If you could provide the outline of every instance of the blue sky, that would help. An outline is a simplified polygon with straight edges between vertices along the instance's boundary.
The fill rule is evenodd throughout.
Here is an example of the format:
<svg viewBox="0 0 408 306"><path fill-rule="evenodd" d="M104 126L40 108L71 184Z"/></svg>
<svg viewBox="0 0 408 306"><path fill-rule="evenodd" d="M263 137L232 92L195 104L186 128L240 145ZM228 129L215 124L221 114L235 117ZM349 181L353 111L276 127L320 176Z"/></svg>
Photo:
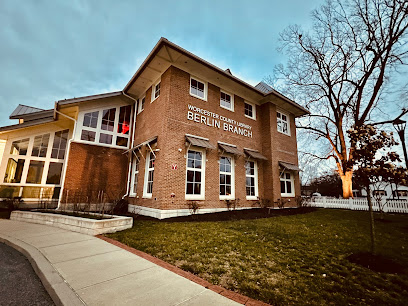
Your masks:
<svg viewBox="0 0 408 306"><path fill-rule="evenodd" d="M88 1L72 0L30 1L0 0L0 125L14 124L7 118L19 103L44 108L52 108L56 100L119 90L123 88L159 39L164 37L223 69L230 68L233 74L254 85L272 73L274 65L285 61L285 57L276 51L279 33L287 26L294 23L305 25L310 24L310 11L320 4L323 0L299 1L107 1L102 0Z"/></svg>

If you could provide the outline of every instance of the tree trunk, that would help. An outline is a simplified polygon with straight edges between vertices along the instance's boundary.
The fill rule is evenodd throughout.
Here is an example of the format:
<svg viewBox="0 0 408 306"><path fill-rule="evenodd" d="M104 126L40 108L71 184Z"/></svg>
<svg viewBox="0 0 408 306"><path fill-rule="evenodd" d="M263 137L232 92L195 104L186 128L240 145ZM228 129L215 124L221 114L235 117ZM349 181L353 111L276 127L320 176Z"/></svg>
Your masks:
<svg viewBox="0 0 408 306"><path fill-rule="evenodd" d="M366 187L367 193L367 197L369 209L370 223L371 244L371 252L374 256L376 250L375 249L375 235L374 222L374 218L372 206L371 196L370 191L369 184L367 184Z"/></svg>
<svg viewBox="0 0 408 306"><path fill-rule="evenodd" d="M353 197L352 186L352 180L353 172L352 170L348 170L350 171L346 171L344 174L340 174L340 177L342 181L343 197L343 198L347 199L351 197Z"/></svg>

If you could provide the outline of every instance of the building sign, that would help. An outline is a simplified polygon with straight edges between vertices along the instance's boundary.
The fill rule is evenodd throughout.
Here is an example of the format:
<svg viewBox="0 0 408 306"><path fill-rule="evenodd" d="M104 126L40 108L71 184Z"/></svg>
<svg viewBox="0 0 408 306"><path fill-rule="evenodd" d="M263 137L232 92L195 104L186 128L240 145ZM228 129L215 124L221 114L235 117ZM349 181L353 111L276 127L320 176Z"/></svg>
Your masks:
<svg viewBox="0 0 408 306"><path fill-rule="evenodd" d="M172 170L177 170L177 164L172 164Z"/></svg>
<svg viewBox="0 0 408 306"><path fill-rule="evenodd" d="M192 121L216 128L231 132L236 134L241 135L252 138L252 128L251 126L223 116L213 112L196 107L197 106L188 105L187 119Z"/></svg>

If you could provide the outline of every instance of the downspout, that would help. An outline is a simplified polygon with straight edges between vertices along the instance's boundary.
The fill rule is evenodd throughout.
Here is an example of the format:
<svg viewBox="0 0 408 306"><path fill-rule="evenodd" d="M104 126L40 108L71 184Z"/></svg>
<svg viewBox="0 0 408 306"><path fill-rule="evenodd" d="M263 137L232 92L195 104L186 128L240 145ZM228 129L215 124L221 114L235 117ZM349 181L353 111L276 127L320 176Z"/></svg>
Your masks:
<svg viewBox="0 0 408 306"><path fill-rule="evenodd" d="M122 90L122 94L135 102L134 105L133 122L131 144L130 148L133 148L134 144L135 126L136 122L137 106L137 102L138 100L128 95L123 91ZM127 181L126 194L121 198L123 199L129 195L130 190L131 174L132 158L129 158L128 172Z"/></svg>
<svg viewBox="0 0 408 306"><path fill-rule="evenodd" d="M56 119L56 114L58 114L69 119L74 121L74 127L71 139L69 139L65 158L64 166L61 183L61 188L58 202L57 211L60 207L64 188L66 172L69 156L71 143L73 140L75 136L77 124L77 120L58 111L57 108L58 105L56 101L55 103L54 110L54 119Z"/></svg>

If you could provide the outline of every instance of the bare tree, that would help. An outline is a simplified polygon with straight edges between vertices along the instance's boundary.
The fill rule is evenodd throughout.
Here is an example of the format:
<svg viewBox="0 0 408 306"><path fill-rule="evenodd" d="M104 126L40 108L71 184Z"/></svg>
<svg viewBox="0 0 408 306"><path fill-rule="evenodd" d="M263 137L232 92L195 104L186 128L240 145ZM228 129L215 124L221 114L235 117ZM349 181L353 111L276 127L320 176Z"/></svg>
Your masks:
<svg viewBox="0 0 408 306"><path fill-rule="evenodd" d="M281 34L282 50L288 54L289 59L286 66L281 65L276 67L275 74L282 82L285 92L298 101L303 101L306 107L311 111L311 115L298 122L298 128L304 129L313 134L320 140L324 139L330 150L328 154L320 155L321 159L334 159L341 179L344 199L352 196L352 182L355 146L347 138L346 131L353 126L358 128L371 118L389 78L398 66L404 65L407 58L408 44L406 39L408 24L408 0L329 0L317 10L313 11L312 16L314 23L313 28L307 33L298 26L291 26Z"/></svg>

